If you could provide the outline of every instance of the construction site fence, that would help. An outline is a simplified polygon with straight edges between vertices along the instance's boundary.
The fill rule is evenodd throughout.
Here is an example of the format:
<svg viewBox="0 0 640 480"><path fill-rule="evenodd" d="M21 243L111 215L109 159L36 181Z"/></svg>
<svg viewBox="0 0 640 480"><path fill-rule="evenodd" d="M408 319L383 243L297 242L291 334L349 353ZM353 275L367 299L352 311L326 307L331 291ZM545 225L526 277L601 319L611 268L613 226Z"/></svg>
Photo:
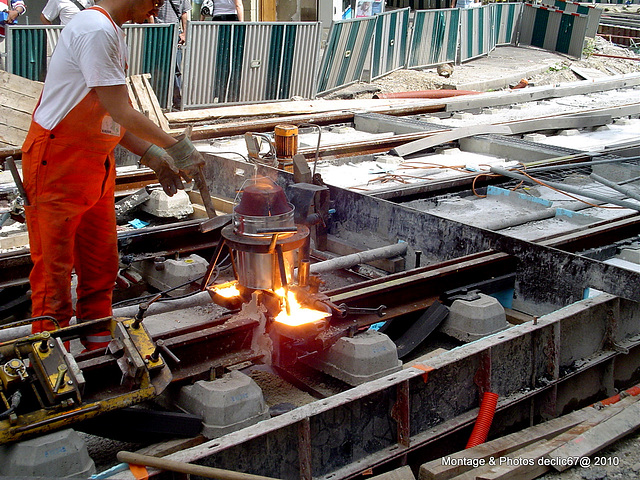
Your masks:
<svg viewBox="0 0 640 480"><path fill-rule="evenodd" d="M289 99L293 97L314 98L362 80L373 80L402 68L427 68L446 63L460 63L488 54L500 45L531 45L581 58L585 36L592 33L599 17L598 9L572 4L557 8L554 0L544 0L555 5L537 5L515 2L500 2L473 8L452 8L417 10L411 19L409 6L373 16L332 22L324 44L321 22L189 22L187 29L188 42L180 47L177 41L178 32L175 24L123 25L130 51L128 75L151 73L151 84L162 108L196 109L223 104L254 103ZM8 71L38 81L44 80L48 59L58 40L62 26L16 26L10 25L7 33ZM182 97L173 98L175 80L181 83Z"/></svg>
<svg viewBox="0 0 640 480"><path fill-rule="evenodd" d="M246 103L287 99L296 96L307 98L315 97L318 62L322 30L321 23L233 22L205 22L195 21L188 24L187 35L188 41L184 50L184 64L182 98L182 108L199 108L224 103ZM361 42L360 35L355 35Z"/></svg>
<svg viewBox="0 0 640 480"><path fill-rule="evenodd" d="M176 62L177 24L154 24L134 25L124 24L123 28L126 42L129 48L128 68L127 75L134 75L145 73L151 73L151 85L162 107L167 107L171 93ZM49 59L58 42L63 27L58 25L7 25L7 72L36 81L44 81Z"/></svg>

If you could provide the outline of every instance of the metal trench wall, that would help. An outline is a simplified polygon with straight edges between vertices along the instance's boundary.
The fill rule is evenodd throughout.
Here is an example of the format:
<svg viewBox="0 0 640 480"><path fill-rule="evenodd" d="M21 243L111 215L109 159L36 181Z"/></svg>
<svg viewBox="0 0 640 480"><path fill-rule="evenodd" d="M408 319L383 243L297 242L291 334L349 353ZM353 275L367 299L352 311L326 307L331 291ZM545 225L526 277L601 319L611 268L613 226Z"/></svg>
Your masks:
<svg viewBox="0 0 640 480"><path fill-rule="evenodd" d="M553 7L556 9L569 13L576 13L586 15L588 16L588 25L586 31L586 36L591 38L596 36L602 13L602 9L589 5L587 5L576 2L560 0L543 0L542 3Z"/></svg>
<svg viewBox="0 0 640 480"><path fill-rule="evenodd" d="M472 8L460 9L460 49L459 64L482 55L486 55L495 48L494 39L492 32L492 15L491 5L487 5L477 8Z"/></svg>
<svg viewBox="0 0 640 480"><path fill-rule="evenodd" d="M184 63L183 108L194 108L210 106L220 103L243 103L287 99L295 95L312 99L315 95L315 79L320 47L321 23L285 23L263 22L258 23L216 22L189 22L188 27L188 41Z"/></svg>
<svg viewBox="0 0 640 480"><path fill-rule="evenodd" d="M455 63L458 44L460 9L442 9L440 10L423 10L415 12L410 48L407 63L407 68L420 68L447 63Z"/></svg>
<svg viewBox="0 0 640 480"><path fill-rule="evenodd" d="M377 15L377 20L375 29L369 74L370 80L375 79L401 68L405 67L406 63L408 44L409 16L410 11L407 7L406 9L398 10Z"/></svg>
<svg viewBox="0 0 640 480"><path fill-rule="evenodd" d="M519 24L522 7L522 3L491 3L494 46L507 45L515 45L519 28Z"/></svg>
<svg viewBox="0 0 640 480"><path fill-rule="evenodd" d="M584 41L588 24L588 16L576 13L567 13L548 7L538 5L524 4L519 39L520 44L536 46L547 50L561 52L581 59Z"/></svg>
<svg viewBox="0 0 640 480"><path fill-rule="evenodd" d="M491 391L500 395L492 429L492 436L543 421L610 396L637 381L637 370L640 366L640 311L637 303L604 294L593 299L585 300L531 322L520 325L436 356L416 368L411 367L329 398L317 401L258 424L167 456L171 460L286 479L337 479L350 477L394 459L399 459L448 436L446 451L438 453L424 449L417 455L424 461L463 449L471 427L476 418L482 392ZM108 477L128 480L133 478L129 471ZM172 478L170 473L149 472L151 477Z"/></svg>
<svg viewBox="0 0 640 480"><path fill-rule="evenodd" d="M123 28L129 50L129 66L128 75L151 73L151 83L162 107L167 107L171 92L169 86L172 85L175 68L175 46L177 42L177 27L172 24L156 24L134 25L124 24ZM48 61L59 39L63 26L58 25L20 26L9 26L7 36L8 72L36 81L44 81L47 69Z"/></svg>
<svg viewBox="0 0 640 480"><path fill-rule="evenodd" d="M317 93L326 93L336 89L359 81L362 77L367 58L370 53L370 45L375 32L377 20L375 16L333 22L330 29L319 72Z"/></svg>

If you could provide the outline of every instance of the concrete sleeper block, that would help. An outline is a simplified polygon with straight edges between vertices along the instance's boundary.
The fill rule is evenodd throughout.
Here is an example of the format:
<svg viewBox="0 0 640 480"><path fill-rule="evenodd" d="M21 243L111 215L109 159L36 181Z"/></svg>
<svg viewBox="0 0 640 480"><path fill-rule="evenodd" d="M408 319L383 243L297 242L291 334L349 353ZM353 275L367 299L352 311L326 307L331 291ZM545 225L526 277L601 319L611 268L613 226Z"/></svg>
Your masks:
<svg viewBox="0 0 640 480"><path fill-rule="evenodd" d="M401 370L403 364L398 358L396 346L388 336L376 331L367 331L351 338L345 337L341 338L329 349L307 362L311 366L353 386L362 384Z"/></svg>
<svg viewBox="0 0 640 480"><path fill-rule="evenodd" d="M496 298L480 293L478 299L474 300L467 300L457 299L452 303L448 317L441 325L440 330L444 333L463 342L467 342L474 341L483 337L494 334L503 330L509 326L504 309Z"/></svg>
<svg viewBox="0 0 640 480"><path fill-rule="evenodd" d="M30 477L65 478L87 478L96 473L95 465L88 453L86 443L72 428L59 431L16 443L0 446L0 474L3 478Z"/></svg>
<svg viewBox="0 0 640 480"><path fill-rule="evenodd" d="M192 385L183 387L180 391L178 402L178 406L189 413L202 416L203 428L202 434L207 438L215 438L257 423L262 420L269 418L268 408L265 403L262 391L253 379L238 371L233 371L223 377L212 381L199 381Z"/></svg>

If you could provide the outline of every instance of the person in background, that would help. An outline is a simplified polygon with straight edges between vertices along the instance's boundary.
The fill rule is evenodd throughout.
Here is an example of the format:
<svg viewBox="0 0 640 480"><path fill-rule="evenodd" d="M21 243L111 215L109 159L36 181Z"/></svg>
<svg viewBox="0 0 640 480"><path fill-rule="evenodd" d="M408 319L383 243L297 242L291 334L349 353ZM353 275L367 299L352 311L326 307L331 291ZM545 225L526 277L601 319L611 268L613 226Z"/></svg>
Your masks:
<svg viewBox="0 0 640 480"><path fill-rule="evenodd" d="M242 0L204 0L200 12L200 20L205 20L206 17L211 17L211 21L244 21L244 8Z"/></svg>
<svg viewBox="0 0 640 480"><path fill-rule="evenodd" d="M25 211L33 266L30 275L33 333L67 326L74 313L71 295L71 275L74 270L78 280L75 314L78 323L112 316L112 296L119 265L114 199L116 175L114 149L119 144L141 157L140 162L154 171L166 194L171 196L183 187L180 177L190 179L205 161L186 135L176 140L131 106L126 83L128 52L122 24L126 22L143 23L149 15L156 14L162 0L101 0L98 6L90 7L75 15L62 31L50 61L40 100L34 111L28 133L22 147L22 163L26 200ZM106 348L111 338L109 331L94 331L81 340L87 350Z"/></svg>
<svg viewBox="0 0 640 480"><path fill-rule="evenodd" d="M178 47L176 57L176 70L174 78L173 101L173 110L180 110L182 101L182 80L181 75L182 67L182 46L185 45L187 40L186 35L188 19L192 8L191 0L167 0L159 9L154 21L158 23L177 23L179 28Z"/></svg>
<svg viewBox="0 0 640 480"><path fill-rule="evenodd" d="M55 20L59 18L60 24L65 25L78 13L86 8L91 6L94 4L93 0L48 0L40 16L41 23L44 25L51 25Z"/></svg>
<svg viewBox="0 0 640 480"><path fill-rule="evenodd" d="M6 54L6 46L4 42L5 36L5 25L16 23L18 16L23 15L26 11L26 6L23 0L0 0L0 69L5 69L4 62L4 58Z"/></svg>

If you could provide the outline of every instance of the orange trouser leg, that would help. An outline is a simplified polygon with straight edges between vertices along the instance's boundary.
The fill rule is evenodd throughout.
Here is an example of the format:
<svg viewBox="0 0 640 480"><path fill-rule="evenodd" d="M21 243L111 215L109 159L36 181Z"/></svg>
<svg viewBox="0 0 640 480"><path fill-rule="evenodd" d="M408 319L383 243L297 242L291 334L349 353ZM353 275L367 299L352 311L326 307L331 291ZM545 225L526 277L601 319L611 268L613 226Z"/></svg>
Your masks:
<svg viewBox="0 0 640 480"><path fill-rule="evenodd" d="M32 317L49 316L56 318L61 328L67 326L73 313L71 297L71 276L73 265L73 258L71 254L74 248L75 232L80 221L80 212L74 215L70 214L68 204L64 208L57 202L46 202L25 208L30 244L30 250L33 267L30 275L32 310ZM32 332L56 329L55 324L49 320L37 320L32 325Z"/></svg>
<svg viewBox="0 0 640 480"><path fill-rule="evenodd" d="M119 266L119 257L117 247L117 240L115 210L112 190L104 194L97 204L84 214L77 230L75 246L75 268L78 278L76 316L79 322L107 317L112 315L112 294ZM109 330L101 330L88 333L82 342L87 350L103 349L107 347L112 338Z"/></svg>

